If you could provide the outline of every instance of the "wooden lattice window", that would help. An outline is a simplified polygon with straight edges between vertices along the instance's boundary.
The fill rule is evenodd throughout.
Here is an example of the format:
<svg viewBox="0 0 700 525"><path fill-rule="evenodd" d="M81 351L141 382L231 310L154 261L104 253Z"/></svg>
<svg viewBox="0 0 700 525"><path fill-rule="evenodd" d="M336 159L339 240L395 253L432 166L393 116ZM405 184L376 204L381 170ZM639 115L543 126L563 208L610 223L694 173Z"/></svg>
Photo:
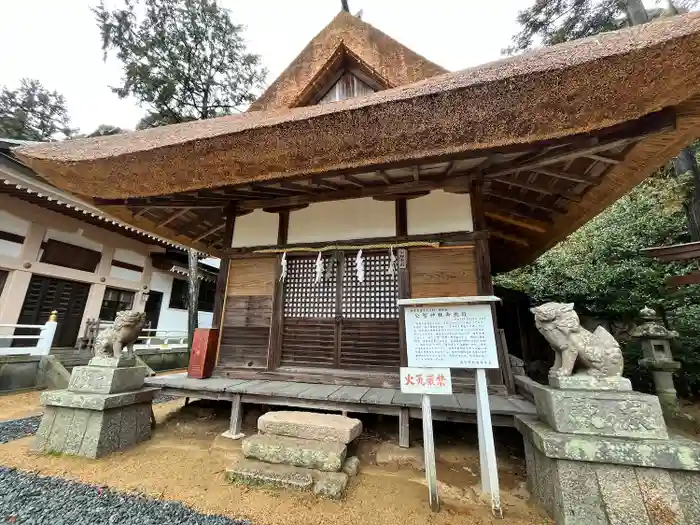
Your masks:
<svg viewBox="0 0 700 525"><path fill-rule="evenodd" d="M345 255L345 266L342 281L341 310L343 318L354 319L398 319L398 282L396 272L391 275L388 271L391 256L387 253L365 253L363 257L365 273L363 282L358 282L355 255Z"/></svg>
<svg viewBox="0 0 700 525"><path fill-rule="evenodd" d="M324 257L324 276L318 283L315 282L316 268L316 258L298 257L291 258L287 258L287 274L285 280L284 316L298 318L331 318L335 316L336 307L337 271L337 263L333 257Z"/></svg>

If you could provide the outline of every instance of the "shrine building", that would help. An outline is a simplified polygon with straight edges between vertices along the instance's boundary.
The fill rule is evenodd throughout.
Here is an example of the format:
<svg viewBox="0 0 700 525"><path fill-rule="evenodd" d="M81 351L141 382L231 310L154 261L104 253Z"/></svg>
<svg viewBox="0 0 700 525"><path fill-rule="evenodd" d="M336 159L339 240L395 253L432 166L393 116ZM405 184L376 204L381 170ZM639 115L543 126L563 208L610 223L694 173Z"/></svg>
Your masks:
<svg viewBox="0 0 700 525"><path fill-rule="evenodd" d="M55 186L77 195L124 222L222 260L211 326L220 327L212 379L171 378L162 383L168 393L272 404L400 415L402 422L420 415L420 403L399 393L399 367L407 362L398 298L495 295L491 275L528 264L628 192L700 134L700 12L532 51L456 72L449 72L347 12L341 12L317 35L245 113L110 136L22 146L14 154ZM496 311L500 369L490 371L488 379L495 424L512 425L513 414L534 414L534 406L517 395L509 354L522 357L527 353L523 324L528 311L506 300ZM436 419L474 421L473 372L453 370L454 396L441 396L434 406ZM233 398L229 385L244 385Z"/></svg>

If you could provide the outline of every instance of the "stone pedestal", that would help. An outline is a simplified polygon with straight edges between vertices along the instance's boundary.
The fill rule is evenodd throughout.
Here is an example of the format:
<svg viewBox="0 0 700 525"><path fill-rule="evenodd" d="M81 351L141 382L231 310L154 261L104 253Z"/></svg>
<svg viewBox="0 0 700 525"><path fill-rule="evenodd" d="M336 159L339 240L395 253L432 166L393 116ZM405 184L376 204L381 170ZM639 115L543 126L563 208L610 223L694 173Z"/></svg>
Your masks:
<svg viewBox="0 0 700 525"><path fill-rule="evenodd" d="M529 390L534 396L539 417L516 417L516 426L524 436L529 488L534 498L555 518L557 525L659 525L664 524L687 525L700 523L700 442L668 436L658 397L628 391L624 380L618 389L599 390L550 388L519 377L520 382L527 381ZM571 381L586 383L587 379L580 377Z"/></svg>
<svg viewBox="0 0 700 525"><path fill-rule="evenodd" d="M152 399L158 388L142 387L148 370L144 366L135 366L135 359L95 357L87 366L74 367L67 389L41 393L41 402L46 408L36 435L35 450L46 453L60 453L95 458L123 449L150 438Z"/></svg>

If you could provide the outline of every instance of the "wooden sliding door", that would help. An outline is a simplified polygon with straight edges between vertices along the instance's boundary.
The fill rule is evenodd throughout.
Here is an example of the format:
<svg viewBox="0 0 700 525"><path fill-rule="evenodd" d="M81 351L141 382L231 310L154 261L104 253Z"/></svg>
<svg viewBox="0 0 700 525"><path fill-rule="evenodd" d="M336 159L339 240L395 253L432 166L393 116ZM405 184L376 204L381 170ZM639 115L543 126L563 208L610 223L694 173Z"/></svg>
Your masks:
<svg viewBox="0 0 700 525"><path fill-rule="evenodd" d="M322 278L316 283L316 256L288 257L288 269L283 292L284 298L280 366L302 368L310 367L383 372L396 372L400 364L399 327L397 302L398 296L397 270L389 272L389 252L368 252L363 254L364 278L361 283L357 276L356 252L336 252L325 256Z"/></svg>

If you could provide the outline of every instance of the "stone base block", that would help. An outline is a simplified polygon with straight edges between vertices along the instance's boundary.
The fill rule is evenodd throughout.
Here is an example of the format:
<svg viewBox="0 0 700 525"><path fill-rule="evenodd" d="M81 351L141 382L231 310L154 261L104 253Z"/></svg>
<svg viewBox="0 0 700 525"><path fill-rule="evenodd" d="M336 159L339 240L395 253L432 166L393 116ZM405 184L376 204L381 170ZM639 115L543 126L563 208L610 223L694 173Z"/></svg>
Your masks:
<svg viewBox="0 0 700 525"><path fill-rule="evenodd" d="M74 455L92 458L97 458L134 445L151 437L151 402L145 402L104 410L95 410L58 406L46 406L44 414L35 438L34 450L45 453Z"/></svg>
<svg viewBox="0 0 700 525"><path fill-rule="evenodd" d="M538 413L554 430L562 433L646 439L667 439L668 436L659 399L655 396L636 392L579 390L551 388L533 382L532 390Z"/></svg>
<svg viewBox="0 0 700 525"><path fill-rule="evenodd" d="M573 376L555 377L549 376L549 385L554 388L563 389L611 391L632 391L631 381L623 377L612 377L598 378L584 374L571 375Z"/></svg>
<svg viewBox="0 0 700 525"><path fill-rule="evenodd" d="M280 435L300 438L348 444L362 433L362 422L357 419L335 414L327 414L296 411L271 411L259 417L257 426L260 432L268 434Z"/></svg>
<svg viewBox="0 0 700 525"><path fill-rule="evenodd" d="M137 361L136 356L129 358L124 356L116 357L110 357L96 356L89 360L88 366L93 366L115 368L132 367L136 365Z"/></svg>
<svg viewBox="0 0 700 525"><path fill-rule="evenodd" d="M68 390L61 390L47 391L42 393L40 398L43 405L58 407L77 408L92 410L105 410L133 404L144 403L150 403L155 395L160 389L157 387L146 387L135 391L112 394L100 394L92 393L72 392Z"/></svg>
<svg viewBox="0 0 700 525"><path fill-rule="evenodd" d="M95 366L87 365L89 366L80 366L73 369L69 383L68 390L77 392L109 394L133 391L137 390L143 386L147 371L146 367L130 366L125 367Z"/></svg>
<svg viewBox="0 0 700 525"><path fill-rule="evenodd" d="M544 424L534 419L516 418L516 424L524 437L529 490L533 496L552 516L558 525L688 525L700 523L700 444L686 440L638 440L619 438L607 438L598 443L596 437L564 435L553 431Z"/></svg>
<svg viewBox="0 0 700 525"><path fill-rule="evenodd" d="M319 474L317 479L313 487L314 494L332 499L341 499L348 484L348 474L341 472L324 472Z"/></svg>
<svg viewBox="0 0 700 525"><path fill-rule="evenodd" d="M284 464L313 469L332 472L340 471L347 452L346 446L341 443L323 442L282 436L258 434L244 439L242 443L242 450L245 457L275 464Z"/></svg>

